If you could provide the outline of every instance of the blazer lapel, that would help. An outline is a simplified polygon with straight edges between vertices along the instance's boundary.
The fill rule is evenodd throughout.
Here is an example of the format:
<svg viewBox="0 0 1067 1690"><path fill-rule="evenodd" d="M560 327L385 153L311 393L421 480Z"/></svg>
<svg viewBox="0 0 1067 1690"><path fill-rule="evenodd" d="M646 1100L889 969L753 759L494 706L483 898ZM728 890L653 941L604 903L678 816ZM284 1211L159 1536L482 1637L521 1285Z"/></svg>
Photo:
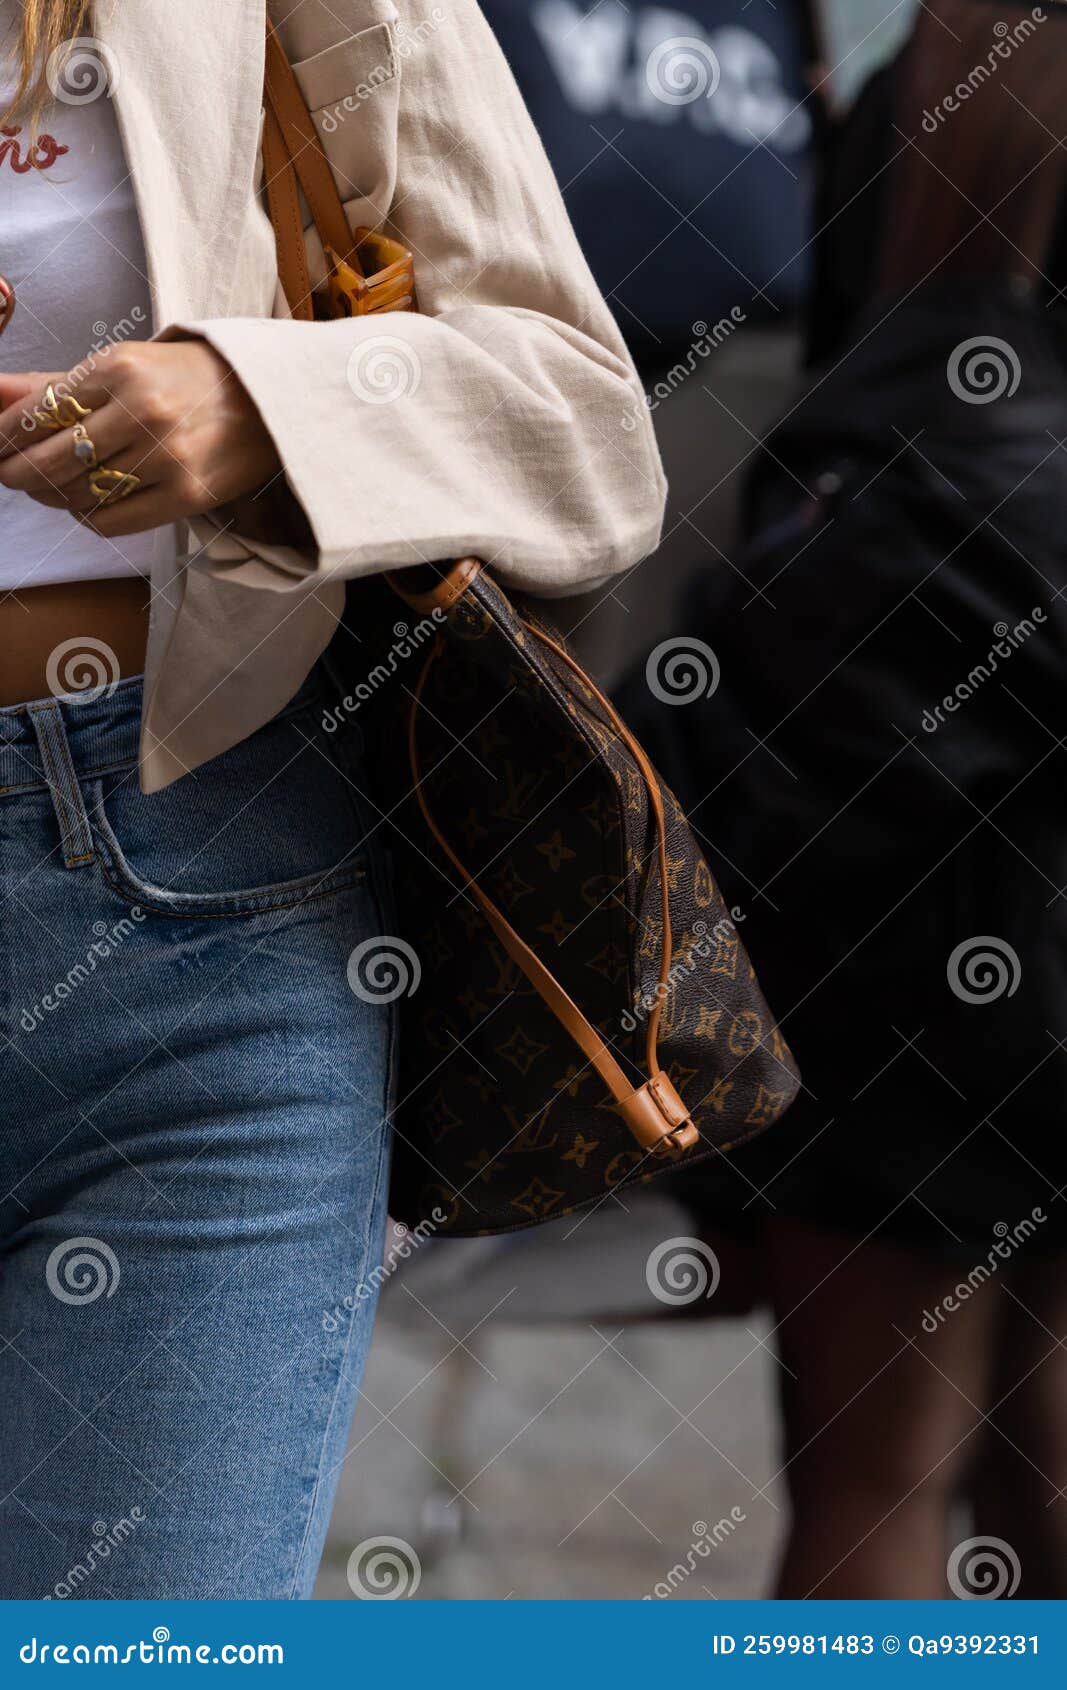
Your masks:
<svg viewBox="0 0 1067 1690"><path fill-rule="evenodd" d="M251 269L243 298L244 277L238 260L255 191L261 116L266 0L182 0L177 4L149 4L144 0L98 0L94 13L94 32L113 57L113 96L141 218L156 330L172 320L250 312L261 307L262 278L257 289Z"/></svg>

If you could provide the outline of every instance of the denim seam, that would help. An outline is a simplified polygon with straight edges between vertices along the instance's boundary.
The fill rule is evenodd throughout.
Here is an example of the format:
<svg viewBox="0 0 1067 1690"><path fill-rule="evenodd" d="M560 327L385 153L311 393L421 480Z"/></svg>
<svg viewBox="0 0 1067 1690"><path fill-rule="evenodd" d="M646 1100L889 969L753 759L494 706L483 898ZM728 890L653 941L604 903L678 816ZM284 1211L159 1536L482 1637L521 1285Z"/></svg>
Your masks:
<svg viewBox="0 0 1067 1690"><path fill-rule="evenodd" d="M399 1068L399 1016L395 1002L388 1005L388 1037L382 1101L382 1124L377 1172L369 1213L373 1216L386 1170L389 1166L389 1155L392 1139L392 1115L398 1088ZM293 1599L305 1560L315 1512L315 1506L323 1478L322 1463L354 1333L354 1320L350 1326L333 1401L323 1434L318 1472L312 1491L304 1537L294 1563L294 1571L289 1600ZM392 889L384 870L384 859L368 853L368 877L378 921L383 930L391 930L392 914ZM371 1231L364 1252L363 1276L369 1259Z"/></svg>
<svg viewBox="0 0 1067 1690"><path fill-rule="evenodd" d="M100 764L95 764L82 770L79 777L82 780L92 780L101 778L106 775L137 771L139 765L137 757L125 757ZM23 796L33 792L48 790L48 783L46 779L42 779L7 785L0 785L0 798L8 795L15 796ZM0 744L0 754L11 746Z"/></svg>
<svg viewBox="0 0 1067 1690"><path fill-rule="evenodd" d="M277 896L269 889L247 893L203 894L179 894L175 896L196 898L200 908L154 902L152 890L142 890L135 880L115 878L101 861L101 875L108 886L127 903L132 900L137 906L166 916L188 919L235 919L295 907L337 894L363 884L366 879L366 867L360 863L342 874L331 873L296 883L292 891L303 888L302 895ZM219 907L212 907L208 901L218 896ZM234 907L223 907L228 902Z"/></svg>
<svg viewBox="0 0 1067 1690"><path fill-rule="evenodd" d="M394 1006L388 1008L389 1027L387 1055L384 1078L378 1154L374 1185L368 1210L368 1224L357 1285L366 1279L375 1229L374 1221L383 1185L383 1175L388 1163L388 1150L390 1142L390 1104L394 1086L393 1074L394 1070L397 1019ZM304 1565L318 1498L324 1479L323 1466L330 1433L340 1397L356 1329L356 1320L349 1321L347 1338L338 1370L329 1412L321 1433L318 1465L310 1496L304 1533L295 1561L288 1599L293 1601Z"/></svg>
<svg viewBox="0 0 1067 1690"><path fill-rule="evenodd" d="M96 855L101 878L123 901L168 917L195 920L240 919L250 915L265 914L314 902L365 884L368 874L366 853L354 848L355 860L346 868L338 867L267 887L242 889L224 893L175 893L173 902L163 902L158 895L167 889L141 883L129 865L107 818L103 795L99 793L93 807L96 818L94 829L99 849Z"/></svg>

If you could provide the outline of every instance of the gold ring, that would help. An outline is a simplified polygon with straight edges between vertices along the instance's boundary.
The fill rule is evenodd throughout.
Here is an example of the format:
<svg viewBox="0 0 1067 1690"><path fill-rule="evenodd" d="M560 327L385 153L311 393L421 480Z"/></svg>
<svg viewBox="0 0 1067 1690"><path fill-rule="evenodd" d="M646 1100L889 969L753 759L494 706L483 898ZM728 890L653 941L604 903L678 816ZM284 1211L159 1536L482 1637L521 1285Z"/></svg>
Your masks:
<svg viewBox="0 0 1067 1690"><path fill-rule="evenodd" d="M102 506L120 502L134 493L141 485L141 479L131 472L122 472L117 470L100 467L92 470L89 476L89 484L92 492Z"/></svg>
<svg viewBox="0 0 1067 1690"><path fill-rule="evenodd" d="M98 465L98 458L95 446L83 423L79 422L72 429L73 452L78 461L88 470L95 470Z"/></svg>
<svg viewBox="0 0 1067 1690"><path fill-rule="evenodd" d="M91 408L83 407L72 395L66 395L62 398L57 397L53 384L48 384L41 406L33 411L33 415L39 425L51 431L59 431L72 427L92 414Z"/></svg>

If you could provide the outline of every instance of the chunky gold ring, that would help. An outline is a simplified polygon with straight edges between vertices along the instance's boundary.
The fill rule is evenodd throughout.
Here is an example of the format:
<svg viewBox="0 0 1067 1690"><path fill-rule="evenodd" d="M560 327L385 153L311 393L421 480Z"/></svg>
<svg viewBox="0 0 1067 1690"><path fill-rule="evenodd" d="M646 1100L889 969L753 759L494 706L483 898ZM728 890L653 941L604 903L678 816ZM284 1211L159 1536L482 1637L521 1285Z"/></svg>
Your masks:
<svg viewBox="0 0 1067 1690"><path fill-rule="evenodd" d="M59 431L72 427L92 414L91 408L83 407L72 395L66 395L61 398L57 396L53 385L49 384L46 389L41 406L35 409L33 414L36 422L42 427L52 431Z"/></svg>
<svg viewBox="0 0 1067 1690"><path fill-rule="evenodd" d="M92 470L89 476L90 489L101 505L107 505L119 502L133 494L141 485L141 479L131 472L122 472L117 470L100 467Z"/></svg>
<svg viewBox="0 0 1067 1690"><path fill-rule="evenodd" d="M88 470L95 470L98 465L98 458L95 446L83 423L78 422L72 429L73 452L78 461Z"/></svg>

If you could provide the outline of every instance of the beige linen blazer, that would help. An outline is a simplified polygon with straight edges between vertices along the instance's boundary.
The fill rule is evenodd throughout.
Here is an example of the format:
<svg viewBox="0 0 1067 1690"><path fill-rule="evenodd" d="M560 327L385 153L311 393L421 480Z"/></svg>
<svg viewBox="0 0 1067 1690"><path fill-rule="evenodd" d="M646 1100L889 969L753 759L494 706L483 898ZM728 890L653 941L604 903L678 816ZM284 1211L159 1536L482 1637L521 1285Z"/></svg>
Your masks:
<svg viewBox="0 0 1067 1690"><path fill-rule="evenodd" d="M157 337L201 335L231 362L262 412L315 541L307 553L242 534L240 511L222 509L186 526L178 559L161 555L154 574L140 771L145 791L157 790L254 732L291 698L330 639L343 605L345 580L388 568L477 553L510 585L550 596L580 590L632 566L658 544L665 488L649 417L628 354L579 250L548 162L500 50L473 0L270 0L270 8L322 136L352 225L383 226L415 251L421 313L319 324L291 321L279 286L271 226L263 203L261 144L265 0L97 0L92 28L111 61L114 101L142 220ZM313 278L321 278L321 247L308 236Z"/></svg>

